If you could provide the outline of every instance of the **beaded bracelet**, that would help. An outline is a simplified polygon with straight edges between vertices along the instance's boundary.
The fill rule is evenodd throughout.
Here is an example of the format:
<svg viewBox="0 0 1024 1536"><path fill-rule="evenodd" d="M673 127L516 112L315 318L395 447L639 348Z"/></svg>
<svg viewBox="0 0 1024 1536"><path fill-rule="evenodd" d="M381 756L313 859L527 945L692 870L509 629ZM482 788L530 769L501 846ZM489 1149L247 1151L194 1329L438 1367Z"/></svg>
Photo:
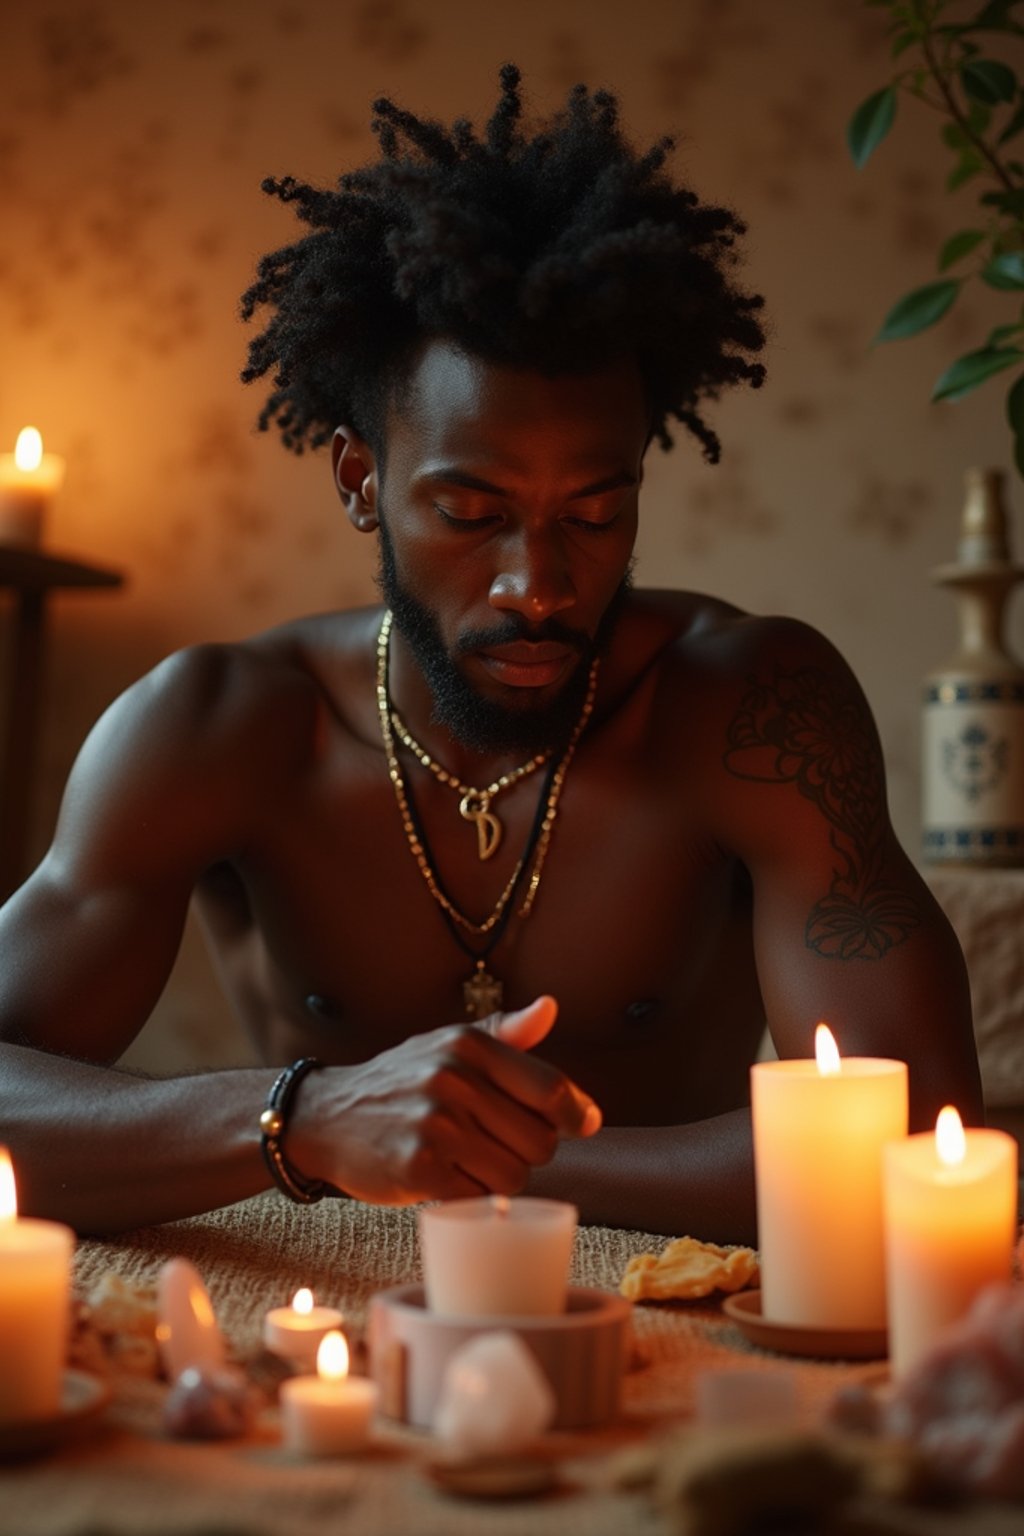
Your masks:
<svg viewBox="0 0 1024 1536"><path fill-rule="evenodd" d="M305 1179L286 1159L281 1144L287 1125L287 1117L298 1087L309 1072L323 1067L324 1063L314 1057L299 1059L280 1073L270 1090L260 1118L261 1150L268 1170L275 1184L293 1202L301 1204L316 1203L326 1195L340 1195L340 1191L326 1181Z"/></svg>

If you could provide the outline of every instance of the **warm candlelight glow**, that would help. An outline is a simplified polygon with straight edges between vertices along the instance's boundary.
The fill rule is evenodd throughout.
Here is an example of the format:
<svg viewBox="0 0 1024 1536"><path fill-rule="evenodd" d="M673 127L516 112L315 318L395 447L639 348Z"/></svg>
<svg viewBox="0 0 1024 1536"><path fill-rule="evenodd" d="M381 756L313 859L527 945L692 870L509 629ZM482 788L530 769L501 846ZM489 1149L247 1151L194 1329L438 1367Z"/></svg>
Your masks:
<svg viewBox="0 0 1024 1536"><path fill-rule="evenodd" d="M955 1107L947 1105L940 1111L936 1121L935 1138L936 1153L941 1163L947 1167L954 1167L963 1164L966 1153L966 1139L961 1118Z"/></svg>
<svg viewBox="0 0 1024 1536"><path fill-rule="evenodd" d="M499 1194L497 1194L491 1197L492 1208L494 1212L498 1217L507 1218L510 1210L510 1202L509 1197Z"/></svg>
<svg viewBox="0 0 1024 1536"><path fill-rule="evenodd" d="M349 1374L349 1350L345 1336L339 1331L333 1330L324 1335L317 1352L317 1374L321 1380L336 1382L344 1380Z"/></svg>
<svg viewBox="0 0 1024 1536"><path fill-rule="evenodd" d="M310 1314L314 1306L314 1299L312 1291L308 1288L302 1287L296 1293L292 1302L292 1307L295 1312L304 1315Z"/></svg>
<svg viewBox="0 0 1024 1536"><path fill-rule="evenodd" d="M19 470L25 472L35 471L41 465L43 454L43 445L41 435L35 427L27 426L21 430L16 441L14 456L16 465Z"/></svg>
<svg viewBox="0 0 1024 1536"><path fill-rule="evenodd" d="M0 1221L13 1220L17 1215L17 1204L16 1187L11 1159L7 1147L0 1147Z"/></svg>
<svg viewBox="0 0 1024 1536"><path fill-rule="evenodd" d="M823 1076L838 1075L841 1071L841 1059L835 1039L829 1027L823 1022L818 1022L815 1033L815 1055L819 1074Z"/></svg>

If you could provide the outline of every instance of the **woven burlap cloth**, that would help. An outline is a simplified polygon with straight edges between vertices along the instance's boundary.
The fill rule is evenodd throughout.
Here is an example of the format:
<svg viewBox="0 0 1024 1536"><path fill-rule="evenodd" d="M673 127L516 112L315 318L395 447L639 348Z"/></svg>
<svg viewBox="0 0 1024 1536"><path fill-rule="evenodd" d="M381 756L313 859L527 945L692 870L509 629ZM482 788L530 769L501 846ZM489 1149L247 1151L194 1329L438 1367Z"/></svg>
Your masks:
<svg viewBox="0 0 1024 1536"><path fill-rule="evenodd" d="M0 1534L14 1536L329 1536L564 1536L663 1536L674 1528L643 1492L618 1488L611 1472L618 1452L690 1415L697 1375L704 1370L730 1367L792 1374L805 1423L816 1423L836 1388L879 1367L785 1360L749 1345L716 1305L680 1304L635 1307L633 1360L625 1386L626 1419L609 1431L550 1437L563 1469L558 1490L539 1499L500 1503L461 1499L439 1490L425 1474L429 1437L383 1425L370 1452L350 1461L301 1464L281 1449L272 1412L245 1441L195 1443L168 1439L161 1426L162 1385L114 1373L110 1405L88 1427L37 1460L0 1466ZM420 1276L415 1212L331 1201L301 1209L270 1193L226 1210L105 1241L80 1242L76 1258L76 1289L85 1296L111 1272L138 1286L153 1282L163 1261L178 1254L192 1260L204 1278L233 1354L243 1359L259 1348L263 1314L307 1284L320 1302L341 1306L354 1336L363 1326L372 1292ZM957 1512L867 1511L861 1530L913 1536L1007 1536L1024 1528L1021 1512L973 1510L966 1523ZM573 1283L615 1290L630 1256L664 1247L665 1238L601 1228L581 1228L575 1249Z"/></svg>

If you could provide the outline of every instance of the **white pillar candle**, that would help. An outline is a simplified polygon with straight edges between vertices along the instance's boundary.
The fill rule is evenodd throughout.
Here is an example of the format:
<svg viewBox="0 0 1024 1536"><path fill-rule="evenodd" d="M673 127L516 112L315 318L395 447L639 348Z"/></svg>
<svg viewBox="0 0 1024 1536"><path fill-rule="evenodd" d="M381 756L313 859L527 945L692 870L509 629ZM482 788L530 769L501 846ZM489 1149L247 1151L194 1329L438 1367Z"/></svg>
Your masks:
<svg viewBox="0 0 1024 1536"><path fill-rule="evenodd" d="M173 1383L188 1367L217 1370L225 1365L225 1346L208 1293L197 1269L186 1259L177 1257L166 1262L158 1273L157 1292L157 1340L166 1375Z"/></svg>
<svg viewBox="0 0 1024 1536"><path fill-rule="evenodd" d="M828 1026L818 1025L815 1060L787 1060L758 1063L751 1068L752 1109L763 1315L772 1322L827 1329L884 1329L886 1322L885 1279L882 1210L882 1148L887 1142L906 1136L908 1119L907 1066L902 1062L880 1058L840 1058Z"/></svg>
<svg viewBox="0 0 1024 1536"><path fill-rule="evenodd" d="M50 1417L59 1413L69 1333L71 1273L74 1234L69 1227L50 1221L18 1218L14 1176L8 1151L0 1146L0 1426Z"/></svg>
<svg viewBox="0 0 1024 1536"><path fill-rule="evenodd" d="M318 1349L326 1333L341 1329L344 1315L335 1308L316 1305L311 1290L302 1287L295 1295L290 1306L270 1309L264 1316L263 1337L267 1349L290 1362L302 1373L315 1372Z"/></svg>
<svg viewBox="0 0 1024 1536"><path fill-rule="evenodd" d="M43 520L47 506L64 481L65 461L61 456L43 453L42 437L34 427L26 427L19 433L14 453L0 455L0 543L34 547L41 542Z"/></svg>
<svg viewBox="0 0 1024 1536"><path fill-rule="evenodd" d="M885 1230L889 1299L890 1358L894 1377L906 1373L947 1327L965 1315L979 1292L990 1283L1009 1279L1016 1227L1018 1154L1015 1139L995 1129L963 1129L958 1112L948 1107L939 1114L935 1132L919 1133L884 1149Z"/></svg>
<svg viewBox="0 0 1024 1536"><path fill-rule="evenodd" d="M578 1215L575 1206L547 1199L494 1196L453 1201L420 1211L419 1226L427 1304L431 1311L455 1317L551 1315L565 1311L570 1262Z"/></svg>
<svg viewBox="0 0 1024 1536"><path fill-rule="evenodd" d="M324 1336L317 1353L317 1374L292 1377L281 1383L279 1397L283 1441L288 1450L301 1456L320 1457L349 1454L362 1448L368 1440L372 1418L377 1405L378 1390L374 1383L364 1378L354 1378L348 1375L349 1355L347 1343L342 1333L333 1330Z"/></svg>

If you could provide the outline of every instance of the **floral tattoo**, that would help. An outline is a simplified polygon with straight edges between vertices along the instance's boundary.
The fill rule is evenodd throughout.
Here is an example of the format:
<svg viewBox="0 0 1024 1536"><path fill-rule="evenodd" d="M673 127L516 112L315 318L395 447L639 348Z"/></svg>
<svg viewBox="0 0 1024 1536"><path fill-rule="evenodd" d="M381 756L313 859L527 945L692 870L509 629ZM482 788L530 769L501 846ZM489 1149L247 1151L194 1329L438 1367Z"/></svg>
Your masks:
<svg viewBox="0 0 1024 1536"><path fill-rule="evenodd" d="M806 922L805 943L824 958L877 960L908 937L922 920L914 901L885 878L884 862L887 834L886 808L876 740L860 700L850 691L840 692L833 680L819 670L809 668L792 673L777 672L771 683L752 682L729 729L725 766L736 777L763 783L794 783L801 794L816 805L830 824L830 844L838 857L828 894L815 904Z"/></svg>

